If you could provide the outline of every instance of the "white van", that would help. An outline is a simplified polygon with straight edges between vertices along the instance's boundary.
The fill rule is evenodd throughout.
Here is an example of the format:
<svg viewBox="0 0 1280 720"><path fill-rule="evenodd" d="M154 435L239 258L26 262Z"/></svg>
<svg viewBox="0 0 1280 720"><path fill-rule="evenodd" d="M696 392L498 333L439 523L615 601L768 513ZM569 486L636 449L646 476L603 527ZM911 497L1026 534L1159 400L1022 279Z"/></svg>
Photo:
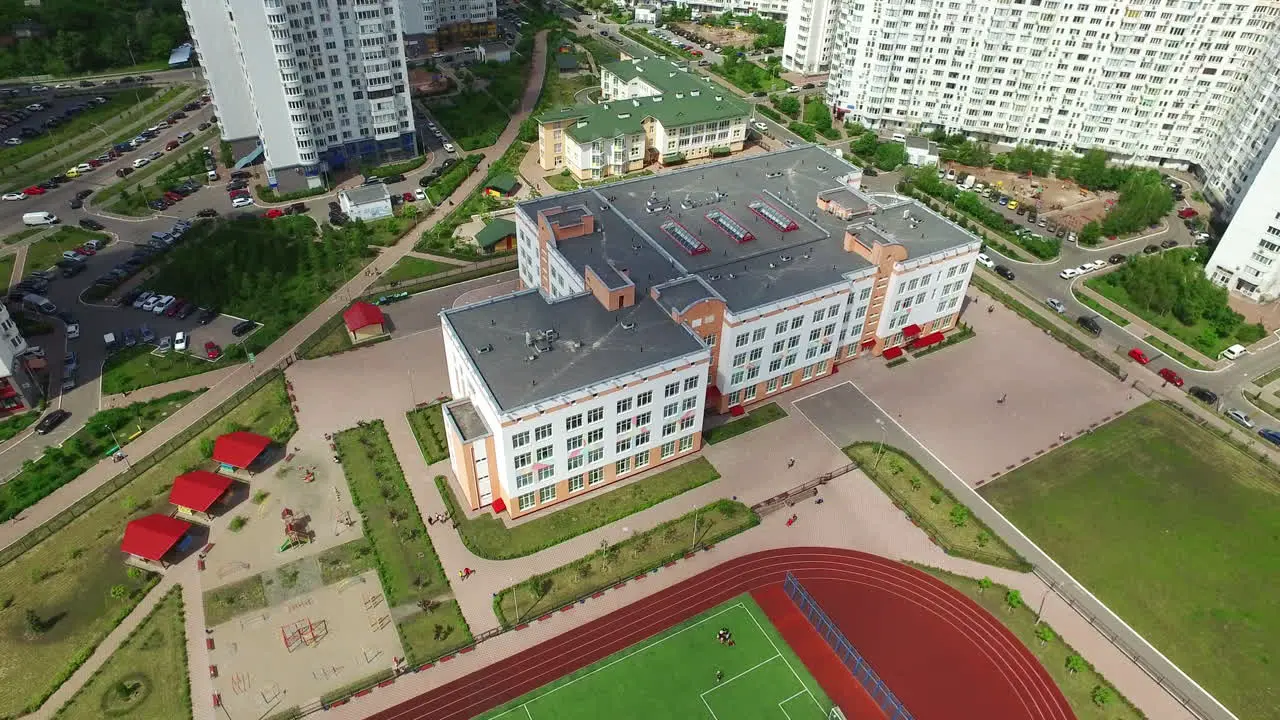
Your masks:
<svg viewBox="0 0 1280 720"><path fill-rule="evenodd" d="M38 211L23 214L23 221L24 225L31 226L50 225L58 223L59 220L57 216L46 211Z"/></svg>
<svg viewBox="0 0 1280 720"><path fill-rule="evenodd" d="M898 133L892 134L892 141L900 143L905 144L906 138L904 134Z"/></svg>

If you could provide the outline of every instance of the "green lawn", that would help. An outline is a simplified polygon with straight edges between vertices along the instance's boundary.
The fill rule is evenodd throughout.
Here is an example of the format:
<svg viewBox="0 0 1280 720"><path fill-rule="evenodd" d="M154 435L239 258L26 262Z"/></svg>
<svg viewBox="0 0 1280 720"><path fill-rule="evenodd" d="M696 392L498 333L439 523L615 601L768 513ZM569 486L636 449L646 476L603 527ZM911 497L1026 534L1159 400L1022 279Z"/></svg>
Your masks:
<svg viewBox="0 0 1280 720"><path fill-rule="evenodd" d="M28 246L25 263L22 271L24 276L35 270L47 269L54 266L64 251L71 250L93 239L109 241L111 237L103 233L91 232L77 227L61 226L53 233Z"/></svg>
<svg viewBox="0 0 1280 720"><path fill-rule="evenodd" d="M198 392L177 392L164 397L98 412L89 418L85 425L59 446L48 447L37 460L24 462L21 471L9 481L0 486L0 521L7 521L75 479L117 449L116 440L127 446L132 439L166 419L196 397Z"/></svg>
<svg viewBox="0 0 1280 720"><path fill-rule="evenodd" d="M1195 370L1207 370L1208 368L1202 363L1194 359L1165 341L1153 335L1146 335L1143 340L1173 359Z"/></svg>
<svg viewBox="0 0 1280 720"><path fill-rule="evenodd" d="M990 564L1020 569L1027 567L1025 561L999 537L980 521L927 471L908 455L891 446L875 442L855 443L843 449L845 453L902 510L949 554L969 558Z"/></svg>
<svg viewBox="0 0 1280 720"><path fill-rule="evenodd" d="M412 666L435 660L473 642L472 634L456 600L450 599L440 602L427 603L427 608L404 618L396 624L405 650L406 664Z"/></svg>
<svg viewBox="0 0 1280 720"><path fill-rule="evenodd" d="M439 403L434 403L428 406L416 409L407 413L407 418L418 443L420 449L428 465L434 464L448 458L449 454L443 421L443 406Z"/></svg>
<svg viewBox="0 0 1280 720"><path fill-rule="evenodd" d="M21 433L32 424L40 417L40 413L27 411L13 416L8 417L0 421L0 442L6 441Z"/></svg>
<svg viewBox="0 0 1280 720"><path fill-rule="evenodd" d="M449 585L382 422L376 420L339 433L334 438L354 504L362 515L365 534L373 548L381 581L389 606L411 604L423 599L433 598L448 591Z"/></svg>
<svg viewBox="0 0 1280 720"><path fill-rule="evenodd" d="M677 558L699 545L713 544L758 524L760 518L741 502L718 500L694 511L633 535L626 540L600 549L580 559L502 590L495 599L494 608L501 624L507 626L541 615L591 593Z"/></svg>
<svg viewBox="0 0 1280 720"><path fill-rule="evenodd" d="M185 637L184 610L180 588L170 590L121 647L109 657L104 665L55 715L55 720L99 720L104 717L128 717L137 720L168 720L192 716Z"/></svg>
<svg viewBox="0 0 1280 720"><path fill-rule="evenodd" d="M110 590L119 584L135 591L149 586L155 578L126 569L118 548L126 522L146 514L165 511L173 477L205 461L200 442L238 427L270 435L278 441L286 440L296 429L281 378L267 384L181 447L30 549L0 567L0 607L13 603L0 613L0 670L6 682L0 684L0 718L32 710L59 686L137 603L137 595L127 595L123 600L113 597ZM54 623L48 631L33 636L23 620L27 609Z"/></svg>
<svg viewBox="0 0 1280 720"><path fill-rule="evenodd" d="M326 585L360 574L375 567L375 558L372 548L367 539L362 537L321 552L318 559L321 570L321 580Z"/></svg>
<svg viewBox="0 0 1280 720"><path fill-rule="evenodd" d="M1235 336L1225 337L1218 335L1208 321L1202 320L1193 325L1185 325L1171 314L1159 315L1139 307L1131 300L1124 288L1107 282L1109 275L1103 275L1086 281L1086 286L1129 311L1129 312L1168 333L1173 337L1203 354L1206 358L1213 359L1225 349L1235 343L1251 344L1256 336L1247 336L1241 340ZM1253 333L1252 326L1243 323L1236 329L1237 333Z"/></svg>
<svg viewBox="0 0 1280 720"><path fill-rule="evenodd" d="M455 95L429 104L430 112L458 145L464 150L470 151L487 147L495 144L510 119L505 109L487 92L473 91L462 91Z"/></svg>
<svg viewBox="0 0 1280 720"><path fill-rule="evenodd" d="M1258 377L1253 380L1253 384L1261 388L1280 378L1280 367L1271 370L1263 375Z"/></svg>
<svg viewBox="0 0 1280 720"><path fill-rule="evenodd" d="M787 417L787 413L776 403L773 402L751 409L746 416L706 430L703 434L704 441L710 444L719 443L780 419Z"/></svg>
<svg viewBox="0 0 1280 720"><path fill-rule="evenodd" d="M36 226L34 227L28 227L18 232L3 237L4 244L9 245L16 244L36 234L43 232L48 229L46 226Z"/></svg>
<svg viewBox="0 0 1280 720"><path fill-rule="evenodd" d="M744 594L578 671L558 679L480 716L481 720L543 718L566 720L680 718L753 718L773 720L825 720L833 704L751 595ZM721 627L733 628L734 646L730 648L713 641L714 632Z"/></svg>
<svg viewBox="0 0 1280 720"><path fill-rule="evenodd" d="M1277 696L1275 642L1280 636L1280 605L1274 592L1275 578L1280 577L1280 472L1263 465L1159 403L1149 403L1014 471L980 490L984 497L1146 639L1240 717L1261 720L1280 718L1280 700Z"/></svg>
<svg viewBox="0 0 1280 720"><path fill-rule="evenodd" d="M987 611L1009 629L1038 660L1067 699L1079 720L1145 720L1145 715L1135 708L1084 658L1073 661L1074 671L1068 665L1068 658L1079 654L1067 644L1045 623L1037 623L1035 609L1024 604L1011 612L1005 598L1010 588L994 583L984 589L978 580L929 567L919 566L922 570L931 574L964 594ZM1100 686L1110 688L1116 697L1100 707L1093 700L1093 690Z"/></svg>
<svg viewBox="0 0 1280 720"><path fill-rule="evenodd" d="M104 395L117 394L198 374L233 364L225 354L215 362L193 353L203 353L203 348L190 348L190 353L171 351L162 355L155 354L156 346L148 344L141 344L131 348L127 348L109 356L105 364L101 390Z"/></svg>
<svg viewBox="0 0 1280 720"><path fill-rule="evenodd" d="M16 255L11 255L0 256L0 287L9 288L13 270L16 260Z"/></svg>
<svg viewBox="0 0 1280 720"><path fill-rule="evenodd" d="M257 574L236 582L223 585L203 593L203 602L206 626L214 627L242 614L267 607L266 590L262 575Z"/></svg>
<svg viewBox="0 0 1280 720"><path fill-rule="evenodd" d="M380 276L377 284L381 286L390 286L406 280L416 279L448 271L456 266L449 264L411 256L405 256Z"/></svg>
<svg viewBox="0 0 1280 720"><path fill-rule="evenodd" d="M706 458L699 458L660 472L642 480L598 493L590 499L542 514L533 519L509 527L499 518L487 513L474 518L466 518L446 477L438 476L435 482L453 517L458 519L458 530L466 546L478 556L489 559L510 559L529 555L631 515L719 478L719 474Z"/></svg>

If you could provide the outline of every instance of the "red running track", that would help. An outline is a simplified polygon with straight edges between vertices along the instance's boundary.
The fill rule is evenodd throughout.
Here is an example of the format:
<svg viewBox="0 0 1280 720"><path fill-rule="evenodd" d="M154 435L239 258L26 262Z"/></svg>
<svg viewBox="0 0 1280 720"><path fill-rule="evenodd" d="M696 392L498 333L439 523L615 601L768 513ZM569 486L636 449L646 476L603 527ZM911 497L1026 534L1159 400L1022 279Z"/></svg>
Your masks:
<svg viewBox="0 0 1280 720"><path fill-rule="evenodd" d="M918 570L875 555L834 548L802 547L761 552L736 558L621 609L375 715L374 720L467 720L641 641L740 594L780 583L789 570L801 581L917 720L1074 720L1075 715L1047 673L1019 640L982 608L942 582ZM823 686L834 699L843 694Z"/></svg>

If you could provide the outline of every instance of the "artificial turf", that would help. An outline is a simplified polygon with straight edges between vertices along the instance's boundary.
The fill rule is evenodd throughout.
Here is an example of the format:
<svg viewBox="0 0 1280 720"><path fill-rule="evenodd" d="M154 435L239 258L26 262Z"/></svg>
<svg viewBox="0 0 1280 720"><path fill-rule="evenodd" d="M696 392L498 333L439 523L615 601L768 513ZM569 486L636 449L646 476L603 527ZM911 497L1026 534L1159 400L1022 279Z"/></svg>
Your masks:
<svg viewBox="0 0 1280 720"><path fill-rule="evenodd" d="M980 493L1135 630L1241 718L1280 720L1280 689L1277 678L1276 638L1280 638L1280 602L1274 588L1280 575L1280 473L1250 457L1161 404L1150 402L983 487Z"/></svg>
<svg viewBox="0 0 1280 720"><path fill-rule="evenodd" d="M529 693L479 717L485 720L594 720L605 717L615 720L650 720L658 718L737 720L756 718L768 720L825 720L831 708L831 702L752 597L744 594L687 621ZM720 644L715 637L720 628L730 628L735 645Z"/></svg>

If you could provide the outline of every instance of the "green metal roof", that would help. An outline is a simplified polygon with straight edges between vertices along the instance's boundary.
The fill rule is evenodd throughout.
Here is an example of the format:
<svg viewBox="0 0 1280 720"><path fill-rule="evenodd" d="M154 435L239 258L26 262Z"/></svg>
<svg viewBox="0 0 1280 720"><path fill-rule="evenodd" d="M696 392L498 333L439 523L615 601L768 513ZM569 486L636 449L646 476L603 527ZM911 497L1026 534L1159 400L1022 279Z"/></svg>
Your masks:
<svg viewBox="0 0 1280 720"><path fill-rule="evenodd" d="M556 55L556 59L557 65L560 70L570 70L577 69L579 65L576 55L561 53Z"/></svg>
<svg viewBox="0 0 1280 720"><path fill-rule="evenodd" d="M694 90L705 90L719 87L714 81L690 71L687 63L652 57L642 57L605 64L602 68L614 74L624 83L639 78L658 89L662 93L670 94L680 92L687 93Z"/></svg>
<svg viewBox="0 0 1280 720"><path fill-rule="evenodd" d="M512 174L500 174L495 176L485 184L486 189L493 189L506 194L514 190L518 183L517 179Z"/></svg>
<svg viewBox="0 0 1280 720"><path fill-rule="evenodd" d="M643 132L643 119L653 118L669 129L685 125L741 118L750 116L750 109L723 89L701 88L696 96L690 95L679 97L668 95L576 106L548 112L536 117L539 123L573 119L574 123L564 129L575 141L581 143L628 134L639 134Z"/></svg>
<svg viewBox="0 0 1280 720"><path fill-rule="evenodd" d="M501 218L490 221L475 237L477 244L486 249L490 249L499 242L507 238L515 235L517 230L516 225L513 221Z"/></svg>

